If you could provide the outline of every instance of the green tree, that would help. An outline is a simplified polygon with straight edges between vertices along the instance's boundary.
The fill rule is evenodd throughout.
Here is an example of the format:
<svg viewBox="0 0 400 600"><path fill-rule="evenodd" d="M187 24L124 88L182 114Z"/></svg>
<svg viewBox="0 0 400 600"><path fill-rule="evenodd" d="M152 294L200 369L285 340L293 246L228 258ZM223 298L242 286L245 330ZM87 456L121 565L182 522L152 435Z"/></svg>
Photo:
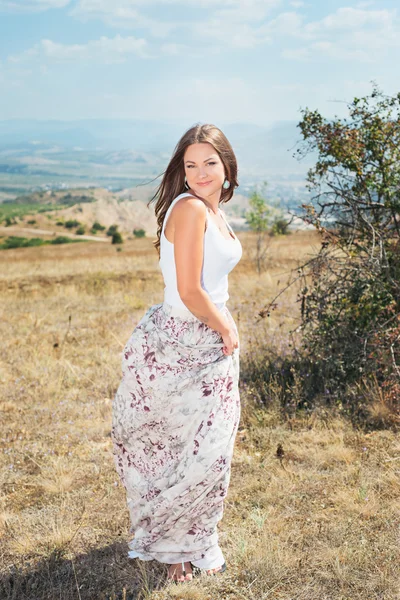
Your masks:
<svg viewBox="0 0 400 600"><path fill-rule="evenodd" d="M400 93L392 97L385 96L374 83L370 96L354 99L348 106L349 118L328 120L316 110L303 109L299 125L304 140L299 152L301 156L310 151L317 152L317 163L308 172L308 188L313 193L312 201L304 207L303 220L314 225L321 235L320 252L299 270L303 285L299 299L301 303L305 348L319 366L325 394L341 403L347 398L349 410L365 415L367 392L360 392L377 384L380 388L381 400L390 413L400 416Z"/></svg>
<svg viewBox="0 0 400 600"><path fill-rule="evenodd" d="M107 229L106 235L111 237L118 229L118 225L116 224L112 224L114 225L109 226L108 231Z"/></svg>
<svg viewBox="0 0 400 600"><path fill-rule="evenodd" d="M135 229L134 228L133 233L136 238L141 238L145 236L146 234L145 230L143 229Z"/></svg>
<svg viewBox="0 0 400 600"><path fill-rule="evenodd" d="M119 231L115 231L112 235L112 244L119 244L123 243L123 239L121 234Z"/></svg>
<svg viewBox="0 0 400 600"><path fill-rule="evenodd" d="M270 205L268 205L264 197L255 190L249 198L249 204L250 208L246 213L246 221L250 228L255 234L255 244L253 250L253 259L256 264L258 275L265 269L267 254L270 246L270 236L269 232L273 211Z"/></svg>
<svg viewBox="0 0 400 600"><path fill-rule="evenodd" d="M102 225L97 221L95 221L92 226L91 232L94 233L95 233L98 231L103 231L107 228L106 227Z"/></svg>
<svg viewBox="0 0 400 600"><path fill-rule="evenodd" d="M67 220L64 225L67 229L71 229L77 227L79 227L81 224L78 220L74 219L69 219L71 220Z"/></svg>

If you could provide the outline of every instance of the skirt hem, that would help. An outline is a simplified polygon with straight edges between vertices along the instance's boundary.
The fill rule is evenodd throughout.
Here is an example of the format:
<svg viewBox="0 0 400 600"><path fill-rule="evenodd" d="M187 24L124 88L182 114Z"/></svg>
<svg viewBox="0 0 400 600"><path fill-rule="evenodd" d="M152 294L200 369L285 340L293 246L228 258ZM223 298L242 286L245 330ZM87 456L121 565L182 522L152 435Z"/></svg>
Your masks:
<svg viewBox="0 0 400 600"><path fill-rule="evenodd" d="M192 560L189 558L185 559L184 562L191 562L192 565L201 569L215 569L223 565L225 561L222 551L219 546L212 552L212 556L205 558L196 560ZM148 555L144 555L131 549L128 553L128 557L132 559L137 557L139 560L146 561L156 560L161 563L166 564L175 564L173 563L169 563L166 561L162 561L152 557Z"/></svg>

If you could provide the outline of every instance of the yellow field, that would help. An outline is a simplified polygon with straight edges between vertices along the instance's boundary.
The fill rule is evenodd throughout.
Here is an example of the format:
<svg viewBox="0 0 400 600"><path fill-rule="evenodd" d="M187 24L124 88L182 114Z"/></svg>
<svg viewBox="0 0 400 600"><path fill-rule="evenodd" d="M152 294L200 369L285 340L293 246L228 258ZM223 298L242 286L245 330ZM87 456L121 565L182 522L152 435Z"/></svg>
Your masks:
<svg viewBox="0 0 400 600"><path fill-rule="evenodd" d="M205 576L181 586L165 585L166 568L156 562L142 563L127 558L128 515L124 491L114 468L111 450L111 402L121 377L121 351L139 319L152 304L162 302L163 284L157 255L149 239L140 239L122 244L122 252L110 244L87 243L0 251L1 341L1 494L0 498L1 564L0 598L6 600L138 599L231 600L399 600L400 441L392 431L363 432L354 430L346 421L321 409L308 417L283 419L273 398L267 410L254 407L252 382L241 382L242 421L236 444L229 491L219 532L228 567L227 573L213 578ZM257 314L286 282L290 270L318 247L318 238L313 233L300 232L271 241L267 270L258 277L251 256L254 239L250 233L239 234L245 254L230 278L229 308L239 327L243 371L262 344L286 346L289 331L299 320L295 289L285 296L272 317L261 320ZM279 443L284 456L276 456Z"/></svg>

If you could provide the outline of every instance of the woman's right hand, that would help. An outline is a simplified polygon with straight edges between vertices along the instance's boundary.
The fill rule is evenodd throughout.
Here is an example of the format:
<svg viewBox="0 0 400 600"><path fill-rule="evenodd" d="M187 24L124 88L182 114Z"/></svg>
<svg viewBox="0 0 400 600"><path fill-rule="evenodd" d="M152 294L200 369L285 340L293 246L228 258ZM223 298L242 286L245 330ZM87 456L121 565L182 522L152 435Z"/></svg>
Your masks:
<svg viewBox="0 0 400 600"><path fill-rule="evenodd" d="M233 354L234 349L238 348L239 343L238 341L238 337L234 329L231 327L226 333L222 334L223 341L225 345L223 349L224 354L228 356Z"/></svg>

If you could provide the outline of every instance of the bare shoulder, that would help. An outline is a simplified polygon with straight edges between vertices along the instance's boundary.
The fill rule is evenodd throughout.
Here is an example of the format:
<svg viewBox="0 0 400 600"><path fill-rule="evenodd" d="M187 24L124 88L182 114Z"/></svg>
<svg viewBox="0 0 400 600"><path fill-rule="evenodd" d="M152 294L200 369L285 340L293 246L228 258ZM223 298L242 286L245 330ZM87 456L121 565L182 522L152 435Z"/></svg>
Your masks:
<svg viewBox="0 0 400 600"><path fill-rule="evenodd" d="M172 218L172 226L174 230L176 225L181 226L187 226L190 221L193 224L201 222L202 224L206 224L207 217L206 212L207 211L206 206L202 200L193 196L187 196L178 200L175 205L172 212L173 213Z"/></svg>
<svg viewBox="0 0 400 600"><path fill-rule="evenodd" d="M206 212L206 206L202 200L193 196L186 196L178 200L174 208L176 208L176 214L185 215L192 215L205 216Z"/></svg>

